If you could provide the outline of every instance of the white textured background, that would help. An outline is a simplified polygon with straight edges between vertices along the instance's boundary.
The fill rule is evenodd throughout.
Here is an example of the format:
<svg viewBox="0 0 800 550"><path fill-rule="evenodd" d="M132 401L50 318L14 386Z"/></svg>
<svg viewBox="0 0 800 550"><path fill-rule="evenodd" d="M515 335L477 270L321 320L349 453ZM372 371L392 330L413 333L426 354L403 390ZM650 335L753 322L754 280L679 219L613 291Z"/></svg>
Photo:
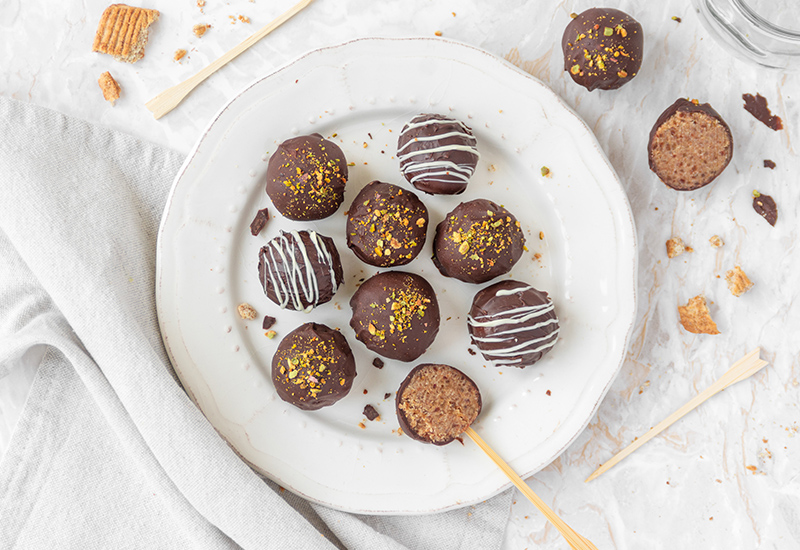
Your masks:
<svg viewBox="0 0 800 550"><path fill-rule="evenodd" d="M366 36L443 36L483 48L515 64L549 84L592 127L627 190L635 214L640 250L638 315L626 363L590 426L558 460L527 482L572 526L603 549L800 548L800 366L800 252L797 248L800 160L794 147L798 139L800 75L769 71L734 60L707 35L689 1L608 3L633 15L645 27L644 63L637 78L618 91L588 93L563 73L559 39L570 15L595 5L585 1L461 0L321 0L210 79L170 115L156 122L143 105L149 98L193 74L290 6L292 0L208 0L202 14L193 0L167 1L144 0L137 5L161 10L143 61L131 66L90 51L97 22L107 3L96 0L1 0L0 13L0 93L111 127L186 153L214 113L245 85L310 49ZM712 185L690 194L666 189L647 168L646 138L656 117L679 96L709 101L730 125L735 140L734 161ZM583 480L598 465L724 373L730 363L758 344L772 364L763 372L718 395L596 481L584 485ZM524 498L518 495L507 531L505 548L566 548L562 538ZM35 357L0 380L0 454L4 451L37 361ZM678 326L676 305L702 292L722 333L714 336L688 334ZM744 92L763 94L786 128L775 133L741 109ZM773 195L780 209L779 221L774 229L751 210L752 189ZM739 264L756 284L750 292L736 299L725 288L724 273ZM115 108L104 102L95 80L109 69L124 89ZM668 261L664 242L676 234L696 250ZM190 28L199 22L213 25L203 38L194 37ZM718 233L726 246L712 250L707 240ZM171 60L177 48L190 50L181 64ZM252 19L250 25L228 18L242 14ZM774 171L762 167L767 158L778 164Z"/></svg>

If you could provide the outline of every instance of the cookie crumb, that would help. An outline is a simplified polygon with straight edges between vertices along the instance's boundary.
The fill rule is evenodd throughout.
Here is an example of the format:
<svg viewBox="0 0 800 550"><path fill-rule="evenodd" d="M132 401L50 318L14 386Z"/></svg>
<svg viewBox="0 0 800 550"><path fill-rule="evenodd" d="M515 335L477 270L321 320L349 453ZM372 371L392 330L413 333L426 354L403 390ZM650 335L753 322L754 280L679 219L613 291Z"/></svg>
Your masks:
<svg viewBox="0 0 800 550"><path fill-rule="evenodd" d="M710 243L713 248L718 248L724 246L724 241L717 235L713 235L709 240Z"/></svg>
<svg viewBox="0 0 800 550"><path fill-rule="evenodd" d="M121 89L118 83L108 71L102 73L98 81L98 83L103 94L105 100L109 102L113 107L116 100L119 99Z"/></svg>
<svg viewBox="0 0 800 550"><path fill-rule="evenodd" d="M696 334L719 334L718 328L710 315L704 296L700 295L691 298L685 306L679 306L678 310L680 318L680 322L686 331Z"/></svg>
<svg viewBox="0 0 800 550"><path fill-rule="evenodd" d="M252 320L257 317L257 313L255 309L250 305L246 303L241 303L237 308L238 313L241 318L247 320Z"/></svg>
<svg viewBox="0 0 800 550"><path fill-rule="evenodd" d="M749 290L753 285L752 281L747 276L739 266L735 266L734 269L727 271L725 278L729 289L734 296L738 297Z"/></svg>
<svg viewBox="0 0 800 550"><path fill-rule="evenodd" d="M440 31L435 31L434 35L440 37L442 36L442 32Z"/></svg>
<svg viewBox="0 0 800 550"><path fill-rule="evenodd" d="M685 244L680 237L673 237L666 241L666 246L667 254L670 259L680 255L686 252L693 252L693 249Z"/></svg>
<svg viewBox="0 0 800 550"><path fill-rule="evenodd" d="M193 26L192 31L197 37L201 37L211 28L211 24L198 24Z"/></svg>
<svg viewBox="0 0 800 550"><path fill-rule="evenodd" d="M249 23L251 22L249 18L249 17L242 15L238 15L238 20L244 23L250 24Z"/></svg>
<svg viewBox="0 0 800 550"><path fill-rule="evenodd" d="M187 50L183 49L179 49L175 51L173 59L174 61L179 62L187 55Z"/></svg>

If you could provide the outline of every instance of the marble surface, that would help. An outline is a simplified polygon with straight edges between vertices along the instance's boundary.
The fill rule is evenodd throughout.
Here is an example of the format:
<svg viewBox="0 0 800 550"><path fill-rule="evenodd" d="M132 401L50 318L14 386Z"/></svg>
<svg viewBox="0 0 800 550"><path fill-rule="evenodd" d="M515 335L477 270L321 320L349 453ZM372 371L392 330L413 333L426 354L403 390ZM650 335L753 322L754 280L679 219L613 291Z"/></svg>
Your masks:
<svg viewBox="0 0 800 550"><path fill-rule="evenodd" d="M462 0L346 1L321 0L205 82L175 111L157 122L142 105L153 96L196 72L290 6L292 0L208 0L202 11L193 0L142 3L161 11L143 60L131 66L90 51L95 28L106 3L95 0L5 0L0 3L0 93L113 128L187 153L215 112L246 84L310 49L365 36L444 36L486 49L542 79L590 125L620 176L632 205L639 238L639 301L637 318L625 364L590 426L560 458L527 481L531 487L571 525L602 549L744 548L775 549L800 548L800 267L800 249L796 246L800 198L798 144L800 74L773 72L736 61L711 39L688 1L623 1L615 5L639 19L645 31L644 63L637 78L618 91L587 93L563 72L559 41L570 14L594 6L586 1ZM734 159L720 178L704 189L680 194L663 186L647 168L646 139L655 118L679 96L709 101L730 125L735 141ZM771 364L763 372L722 392L596 481L582 482L597 466L719 377L734 360L758 345ZM505 549L566 548L563 539L519 493L513 506L504 544ZM0 453L4 452L38 356L35 352L0 381ZM697 294L705 294L721 335L689 335L678 324L677 306ZM742 109L741 93L762 93L786 129L773 132ZM751 209L753 188L774 196L781 214L773 229ZM725 271L739 264L756 284L750 292L735 298L725 286ZM104 102L95 80L109 69L124 89L115 107ZM665 240L679 235L694 251L669 260ZM201 39L190 32L194 24L213 25ZM717 250L707 240L716 233L726 244ZM180 64L172 60L179 47L190 52ZM774 171L763 167L764 158L776 162ZM234 19L239 15L250 17L250 25Z"/></svg>

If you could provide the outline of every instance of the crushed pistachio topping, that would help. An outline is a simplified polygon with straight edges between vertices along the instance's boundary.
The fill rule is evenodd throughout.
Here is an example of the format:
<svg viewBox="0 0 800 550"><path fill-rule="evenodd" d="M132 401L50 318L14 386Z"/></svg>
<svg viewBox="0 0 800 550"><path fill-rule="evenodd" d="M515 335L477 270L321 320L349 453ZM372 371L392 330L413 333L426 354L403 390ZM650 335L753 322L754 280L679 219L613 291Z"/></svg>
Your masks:
<svg viewBox="0 0 800 550"><path fill-rule="evenodd" d="M278 351L279 357L279 371L283 380L277 382L293 387L293 394L302 398L304 393L309 399L315 399L322 393L331 391L328 386L332 384L344 385L345 381L344 377L333 374L331 369L341 360L332 342L323 341L316 337L304 339L299 339L288 349Z"/></svg>

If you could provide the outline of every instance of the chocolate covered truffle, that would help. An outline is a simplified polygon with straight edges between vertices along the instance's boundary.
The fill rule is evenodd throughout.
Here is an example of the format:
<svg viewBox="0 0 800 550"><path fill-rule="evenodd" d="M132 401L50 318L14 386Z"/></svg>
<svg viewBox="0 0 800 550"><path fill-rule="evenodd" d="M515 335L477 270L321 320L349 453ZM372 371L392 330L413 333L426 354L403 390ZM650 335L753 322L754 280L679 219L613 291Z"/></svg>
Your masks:
<svg viewBox="0 0 800 550"><path fill-rule="evenodd" d="M340 333L324 325L315 323L306 323L286 335L279 344L272 361L272 380L280 398L304 410L315 410L333 404L349 393L356 374L355 360L346 338Z"/></svg>
<svg viewBox="0 0 800 550"><path fill-rule="evenodd" d="M346 229L348 246L362 262L379 267L401 266L409 263L417 256L425 243L428 220L427 208L414 193L392 184L374 181L362 189L350 206Z"/></svg>
<svg viewBox="0 0 800 550"><path fill-rule="evenodd" d="M663 112L656 122L649 136L648 155L650 169L669 187L682 191L691 191L707 185L717 177L730 162L733 152L733 141L730 129L720 115L708 104L701 104L696 100L691 101L681 98Z"/></svg>
<svg viewBox="0 0 800 550"><path fill-rule="evenodd" d="M558 338L559 326L552 301L546 293L520 281L506 280L494 284L476 293L467 321L468 329L472 342L481 352L484 358L498 367L515 367L522 368L534 364L553 348Z"/></svg>
<svg viewBox="0 0 800 550"><path fill-rule="evenodd" d="M401 384L396 397L396 411L399 423L404 433L413 439L436 445L445 445L456 439L467 430L481 412L482 400L478 387L466 374L450 366L438 364L422 364L413 369Z"/></svg>
<svg viewBox="0 0 800 550"><path fill-rule="evenodd" d="M337 145L316 133L306 136L301 136L289 139L280 144L268 163L266 191L276 208L283 216L292 220L306 221L323 219L333 214L343 202L345 186L348 176L347 162L343 153Z"/></svg>
<svg viewBox="0 0 800 550"><path fill-rule="evenodd" d="M317 306L330 301L343 281L343 271L339 255L332 239L312 231L300 231L282 232L260 249L258 269L260 281L267 297L282 308L308 312Z"/></svg>
<svg viewBox="0 0 800 550"><path fill-rule="evenodd" d="M510 271L522 256L525 239L520 224L514 216L504 208L487 199L476 199L459 205L437 226L434 242L434 263L443 275L471 283L483 283Z"/></svg>
<svg viewBox="0 0 800 550"><path fill-rule="evenodd" d="M350 302L352 313L350 324L356 334L356 338L365 344L368 349L385 357L407 362L415 360L423 354L433 342L438 332L440 320L439 305L432 287L423 277L411 273L394 271L377 274L365 281L354 294Z"/></svg>
<svg viewBox="0 0 800 550"><path fill-rule="evenodd" d="M565 29L562 39L562 47L565 69L575 82L591 91L595 89L611 90L619 88L636 76L641 66L643 49L643 32L640 24L624 12L615 9L591 8L574 17Z"/></svg>
<svg viewBox="0 0 800 550"><path fill-rule="evenodd" d="M468 181L473 174L480 156L476 147L477 142L470 128L460 121L436 114L422 114L415 117L404 126L399 137L397 155L403 175L414 187L428 194L460 194L466 189Z"/></svg>

